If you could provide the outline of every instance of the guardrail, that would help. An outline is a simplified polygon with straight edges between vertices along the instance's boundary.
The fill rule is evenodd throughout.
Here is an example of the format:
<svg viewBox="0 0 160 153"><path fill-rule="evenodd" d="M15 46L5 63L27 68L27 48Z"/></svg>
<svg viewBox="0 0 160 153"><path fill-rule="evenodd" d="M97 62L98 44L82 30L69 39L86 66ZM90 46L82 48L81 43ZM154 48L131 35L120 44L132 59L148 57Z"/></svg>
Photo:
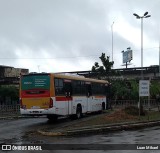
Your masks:
<svg viewBox="0 0 160 153"><path fill-rule="evenodd" d="M7 116L20 115L20 105L0 105L0 116Z"/></svg>

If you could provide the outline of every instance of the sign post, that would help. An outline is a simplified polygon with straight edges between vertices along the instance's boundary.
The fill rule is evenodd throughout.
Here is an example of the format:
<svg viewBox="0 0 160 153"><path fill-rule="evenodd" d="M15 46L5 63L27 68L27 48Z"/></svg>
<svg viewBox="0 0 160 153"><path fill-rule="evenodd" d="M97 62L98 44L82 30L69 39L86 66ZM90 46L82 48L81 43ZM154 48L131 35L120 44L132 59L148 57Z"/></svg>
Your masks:
<svg viewBox="0 0 160 153"><path fill-rule="evenodd" d="M140 115L141 103L140 104L141 97L149 97L150 95L150 90L149 92L150 85L150 81L148 80L140 80L139 83L139 117L140 119Z"/></svg>

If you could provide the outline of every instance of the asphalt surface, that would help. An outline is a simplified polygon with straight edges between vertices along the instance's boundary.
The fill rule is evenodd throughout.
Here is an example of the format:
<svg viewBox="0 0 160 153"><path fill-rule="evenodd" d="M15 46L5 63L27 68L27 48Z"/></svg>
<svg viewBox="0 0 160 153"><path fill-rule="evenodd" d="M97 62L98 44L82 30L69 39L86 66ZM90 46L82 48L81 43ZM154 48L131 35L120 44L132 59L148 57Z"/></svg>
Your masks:
<svg viewBox="0 0 160 153"><path fill-rule="evenodd" d="M10 143L14 143L22 141L22 138L25 134L27 132L36 130L40 125L45 126L47 122L47 119L45 118L23 118L19 119L10 119L0 120L0 144Z"/></svg>
<svg viewBox="0 0 160 153"><path fill-rule="evenodd" d="M19 143L28 143L39 142L36 140L44 141L40 139L42 139L45 137L38 133L37 131L43 131L44 129L48 129L54 131L61 129L66 129L64 128L70 125L75 124L83 120L87 120L91 117L93 118L97 116L98 115L90 115L78 120L72 120L68 118L62 118L58 119L58 121L54 123L50 122L49 121L46 117L36 117L32 118L14 117L0 118L0 144Z"/></svg>
<svg viewBox="0 0 160 153"><path fill-rule="evenodd" d="M93 118L98 116L96 115L91 115L93 116L87 116L83 118L80 120L75 120L71 121L71 120L67 118L63 118L59 119L56 123L52 123L48 121L48 119L44 117L32 118L19 118L0 120L0 143L1 145L12 144L18 144L23 145L27 144L34 145L40 144L40 145L44 146L52 144L61 144L63 148L65 144L93 144L107 144L112 144L112 143L116 144L116 143L120 144L120 143L124 144L131 143L131 144L136 143L159 143L160 141L159 137L160 137L159 129L159 125L158 128L150 128L147 130L135 130L135 132L126 131L126 129L122 129L120 128L116 133L112 131L113 132L108 132L101 135L100 133L98 134L94 131L91 135L85 134L87 135L82 135L74 136L70 135L66 137L67 136L55 137L46 135L42 135L37 132L37 130L54 133L65 128L66 127L73 124L77 124L83 120L87 120L91 117ZM67 153L74 152L80 153L81 152L86 152L86 153L90 152L95 153L100 152L100 153L104 152L103 150L99 150L91 151L86 148L87 149L82 151L80 150L81 149L72 151L68 150L61 150L60 148L57 150L52 150L52 147L51 150L46 151L46 150L40 152L46 152L44 153L51 152L59 152L59 153L63 152ZM138 152L143 153L147 151L141 150L143 151L130 151L128 150L124 152L127 153ZM95 126L97 127L86 128L90 130L96 128L97 131L103 127L98 126L100 127ZM13 150L9 152L17 153L24 152L17 150ZM123 123L122 125L117 126L116 124L116 128L118 127L122 127L126 128ZM116 151L106 151L105 149L105 152L117 153L118 152ZM153 153L158 151L148 151L146 152L149 153ZM28 153L33 152L39 152L37 151L24 151L26 152ZM85 129L78 129L81 131L87 130ZM122 151L117 151L120 153L122 153ZM75 134L78 131L74 131ZM102 115L104 114L100 114L98 115ZM80 145L82 148L84 147ZM111 129L113 126L112 124ZM148 126L147 124L146 127Z"/></svg>

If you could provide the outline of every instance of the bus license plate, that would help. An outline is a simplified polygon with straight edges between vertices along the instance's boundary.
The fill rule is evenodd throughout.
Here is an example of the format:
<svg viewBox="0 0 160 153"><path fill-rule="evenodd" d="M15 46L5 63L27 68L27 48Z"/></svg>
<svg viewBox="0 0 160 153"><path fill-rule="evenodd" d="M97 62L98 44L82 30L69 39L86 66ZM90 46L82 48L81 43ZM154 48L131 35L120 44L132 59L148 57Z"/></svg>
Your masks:
<svg viewBox="0 0 160 153"><path fill-rule="evenodd" d="M31 109L40 109L40 106L32 106Z"/></svg>

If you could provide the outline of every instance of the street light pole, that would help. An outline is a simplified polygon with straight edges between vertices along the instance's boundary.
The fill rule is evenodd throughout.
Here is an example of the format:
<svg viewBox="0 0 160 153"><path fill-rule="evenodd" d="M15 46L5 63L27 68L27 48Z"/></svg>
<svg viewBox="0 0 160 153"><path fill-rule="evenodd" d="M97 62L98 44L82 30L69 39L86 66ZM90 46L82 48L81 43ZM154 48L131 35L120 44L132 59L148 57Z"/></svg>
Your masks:
<svg viewBox="0 0 160 153"><path fill-rule="evenodd" d="M112 63L113 61L113 27L114 21L111 26L112 38Z"/></svg>
<svg viewBox="0 0 160 153"><path fill-rule="evenodd" d="M143 18L141 18L141 77L143 80Z"/></svg>
<svg viewBox="0 0 160 153"><path fill-rule="evenodd" d="M160 76L160 38L159 40L159 78Z"/></svg>
<svg viewBox="0 0 160 153"><path fill-rule="evenodd" d="M147 14L149 13L147 12L145 12L143 16L139 16L139 15L135 13L132 15L136 16L137 19L141 19L141 78L143 81L143 18L147 18L152 16ZM140 115L141 111L140 113L141 106L141 102L140 101L141 99L139 95L139 117L140 119ZM148 99L148 107L149 105L149 97Z"/></svg>
<svg viewBox="0 0 160 153"><path fill-rule="evenodd" d="M147 18L152 16L147 14L149 13L147 12L145 12L143 16L139 16L139 15L135 13L132 15L136 16L137 19L141 19L141 79L143 79L143 18Z"/></svg>

